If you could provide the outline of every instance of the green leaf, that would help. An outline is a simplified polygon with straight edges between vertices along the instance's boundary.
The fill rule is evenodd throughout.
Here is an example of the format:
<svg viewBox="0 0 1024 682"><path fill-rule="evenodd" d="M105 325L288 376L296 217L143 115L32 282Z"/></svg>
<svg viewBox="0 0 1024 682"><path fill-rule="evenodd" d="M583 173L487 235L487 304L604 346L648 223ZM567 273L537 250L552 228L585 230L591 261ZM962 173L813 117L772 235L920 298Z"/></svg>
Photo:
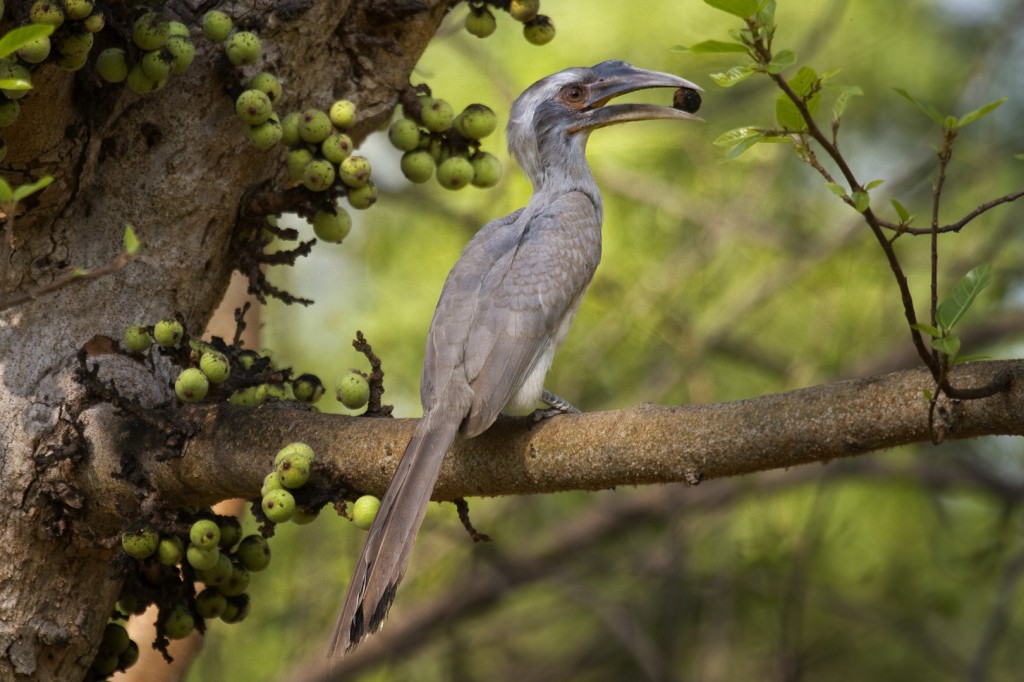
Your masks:
<svg viewBox="0 0 1024 682"><path fill-rule="evenodd" d="M1024 154L1018 154L1014 155L1014 157L1015 159L1024 161Z"/></svg>
<svg viewBox="0 0 1024 682"><path fill-rule="evenodd" d="M744 19L753 15L758 11L760 4L759 0L703 0L706 4L714 8Z"/></svg>
<svg viewBox="0 0 1024 682"><path fill-rule="evenodd" d="M45 176L33 183L21 185L14 189L12 198L15 202L20 201L34 193L43 189L51 184L54 179L52 176Z"/></svg>
<svg viewBox="0 0 1024 682"><path fill-rule="evenodd" d="M31 81L19 78L2 78L0 81L0 89L20 91L32 89L32 85Z"/></svg>
<svg viewBox="0 0 1024 682"><path fill-rule="evenodd" d="M717 84L722 87L731 87L744 80L754 73L754 69L750 66L746 65L741 65L730 68L727 72L710 74L711 79Z"/></svg>
<svg viewBox="0 0 1024 682"><path fill-rule="evenodd" d="M939 338L942 336L942 332L938 328L922 323L916 323L911 325L911 328L925 333L934 338Z"/></svg>
<svg viewBox="0 0 1024 682"><path fill-rule="evenodd" d="M776 0L767 0L757 13L757 23L765 27L770 28L774 27L774 19L776 7Z"/></svg>
<svg viewBox="0 0 1024 682"><path fill-rule="evenodd" d="M841 69L836 68L827 70L820 75L819 79L823 86L834 76L839 73ZM836 86L839 87L846 87L844 86Z"/></svg>
<svg viewBox="0 0 1024 682"><path fill-rule="evenodd" d="M43 36L49 36L55 28L55 26L38 24L34 24L16 28L4 34L0 41L0 59L7 57L26 44Z"/></svg>
<svg viewBox="0 0 1024 682"><path fill-rule="evenodd" d="M714 140L712 145L722 147L730 147L749 138L756 138L761 136L762 132L758 129L750 127L741 127L724 133Z"/></svg>
<svg viewBox="0 0 1024 682"><path fill-rule="evenodd" d="M722 163L730 161L737 158L754 145L762 141L762 137L754 137L743 140L727 152L720 161Z"/></svg>
<svg viewBox="0 0 1024 682"><path fill-rule="evenodd" d="M818 77L815 71L811 67L803 66L798 71L788 82L790 86L796 94L802 98L807 97L818 82Z"/></svg>
<svg viewBox="0 0 1024 682"><path fill-rule="evenodd" d="M707 40L693 45L688 48L684 46L678 46L682 51L687 50L695 54L722 53L747 53L747 48L740 43L714 40Z"/></svg>
<svg viewBox="0 0 1024 682"><path fill-rule="evenodd" d="M841 117L845 111L849 103L850 99L854 96L862 96L863 92L859 86L829 86L830 89L838 92L837 98L833 104L833 117L837 119Z"/></svg>
<svg viewBox="0 0 1024 682"><path fill-rule="evenodd" d="M885 180L883 179L877 179L872 181L871 181L865 186L865 190L869 191L875 188L884 184Z"/></svg>
<svg viewBox="0 0 1024 682"><path fill-rule="evenodd" d="M858 190L853 192L852 196L854 203L854 208L861 213L865 212L870 207L870 197L867 191Z"/></svg>
<svg viewBox="0 0 1024 682"><path fill-rule="evenodd" d="M1006 101L1007 97L1002 97L962 116L957 123L957 127L961 128L975 121L993 111Z"/></svg>
<svg viewBox="0 0 1024 682"><path fill-rule="evenodd" d="M912 97L907 91L901 88L894 88L895 91L910 102L923 113L936 123L941 125L943 121L943 116L935 107L921 102Z"/></svg>
<svg viewBox="0 0 1024 682"><path fill-rule="evenodd" d="M126 224L123 240L124 251L130 256L134 256L139 249L140 243L136 234L131 224Z"/></svg>
<svg viewBox="0 0 1024 682"><path fill-rule="evenodd" d="M767 71L772 74L778 74L796 62L796 54L790 50L782 50L773 57L771 61L767 66Z"/></svg>
<svg viewBox="0 0 1024 682"><path fill-rule="evenodd" d="M907 210L899 201L895 199L890 200L899 218L902 223L909 223L911 216Z"/></svg>
<svg viewBox="0 0 1024 682"><path fill-rule="evenodd" d="M972 304L978 294L990 284L992 279L992 267L986 264L974 268L965 275L955 287L950 297L939 305L936 311L936 321L940 327L946 330L952 330Z"/></svg>
<svg viewBox="0 0 1024 682"><path fill-rule="evenodd" d="M954 335L951 335L933 339L931 344L934 349L954 359L960 350L961 342L958 336Z"/></svg>
<svg viewBox="0 0 1024 682"><path fill-rule="evenodd" d="M778 123L783 129L797 132L802 131L807 129L807 125L800 111L790 98L784 93L780 93L776 102L776 119Z"/></svg>
<svg viewBox="0 0 1024 682"><path fill-rule="evenodd" d="M731 148L721 160L723 162L729 161L735 159L752 146L762 140L763 134L761 130L750 127L744 127L731 130L721 135L713 141L713 145L721 147L729 147Z"/></svg>
<svg viewBox="0 0 1024 682"><path fill-rule="evenodd" d="M846 189L841 185L837 183L833 182L829 182L825 184L832 193L841 198L845 198L847 195Z"/></svg>

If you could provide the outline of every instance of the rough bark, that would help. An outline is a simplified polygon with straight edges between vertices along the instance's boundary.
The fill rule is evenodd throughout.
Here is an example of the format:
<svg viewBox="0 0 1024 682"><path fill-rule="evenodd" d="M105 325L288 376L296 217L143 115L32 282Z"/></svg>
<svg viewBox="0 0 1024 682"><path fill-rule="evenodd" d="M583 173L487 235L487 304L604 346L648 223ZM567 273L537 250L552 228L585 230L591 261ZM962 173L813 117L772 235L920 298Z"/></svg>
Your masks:
<svg viewBox="0 0 1024 682"><path fill-rule="evenodd" d="M76 351L97 334L118 338L127 324L179 315L189 329L201 330L223 294L240 249L236 224L252 192L283 179L283 151L260 152L247 143L230 94L238 73L225 61L222 49L194 35L198 51L194 65L159 92L141 97L120 86L103 85L89 67L73 75L45 65L34 73L35 90L25 101L16 125L2 132L9 149L1 170L14 185L51 174L55 183L25 204L0 247L0 525L6 554L18 560L0 562L0 679L81 680L121 584L112 566L111 524L138 514L140 499L130 496L99 503L96 493L106 487L105 472L92 466L94 455L122 445L100 433L100 440L76 438L68 407L82 397L72 377ZM448 0L405 0L383 3L372 0L298 0L281 4L226 3L237 24L259 31L264 43L263 61L243 73L272 68L285 85L281 111L325 105L342 96L357 102L361 116L351 135L357 142L389 118L412 69L451 4ZM125 223L133 224L144 246L136 258L115 274L67 287L11 308L4 303L40 289L79 267L90 268L108 263L119 253ZM166 381L125 363L108 371L141 399L150 403L166 392ZM107 24L94 50L123 41L138 10L133 3L106 3ZM193 27L208 3L184 1L161 3L165 13ZM8 2L5 18L24 19L31 2Z"/></svg>
<svg viewBox="0 0 1024 682"><path fill-rule="evenodd" d="M696 484L702 480L829 461L908 444L991 435L1024 435L1024 361L994 361L964 364L953 375L957 387L983 386L998 378L1011 381L1008 389L988 398L968 401L940 400L931 423L925 391L931 388L930 374L920 369L824 385L727 403L665 407L646 405L616 411L559 416L536 424L526 418L504 418L476 439L456 439L444 465L432 499L609 489L617 486L677 482ZM337 476L349 492L383 493L416 423L410 419L380 419L321 414L274 402L253 410L228 406L187 408L196 431L178 458L159 459L156 443L135 443L140 470L153 489L175 504L208 504L227 497L255 498L278 446L298 439L310 444L327 467L319 471L325 479ZM78 469L76 486L101 491L92 516L103 520L111 533L119 527L119 510L135 497L135 487L111 475L120 468L122 444L136 428L106 404L83 412L80 427L94 449L89 465ZM217 477L206 475L216 461Z"/></svg>

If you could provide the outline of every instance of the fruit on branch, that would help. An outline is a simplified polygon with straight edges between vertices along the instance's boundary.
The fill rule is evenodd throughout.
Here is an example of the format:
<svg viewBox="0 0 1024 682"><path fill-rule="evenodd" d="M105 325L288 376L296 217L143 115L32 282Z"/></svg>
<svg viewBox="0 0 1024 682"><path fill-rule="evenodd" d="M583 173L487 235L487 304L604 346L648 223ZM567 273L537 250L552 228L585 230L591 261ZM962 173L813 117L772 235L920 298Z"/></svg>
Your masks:
<svg viewBox="0 0 1024 682"><path fill-rule="evenodd" d="M470 34L480 38L485 38L493 34L496 29L496 20L493 14L485 7L477 8L473 7L465 20L465 28Z"/></svg>
<svg viewBox="0 0 1024 682"><path fill-rule="evenodd" d="M351 155L353 148L353 143L350 137L343 133L333 133L326 138L321 144L320 151L323 156L329 161L336 164L340 164Z"/></svg>
<svg viewBox="0 0 1024 682"><path fill-rule="evenodd" d="M123 338L123 344L126 350L132 353L141 353L147 350L150 346L153 340L148 330L144 325L138 324L131 324L126 329Z"/></svg>
<svg viewBox="0 0 1024 682"><path fill-rule="evenodd" d="M262 499L261 507L268 520L274 523L283 523L291 519L295 511L295 501L293 495L288 491L283 488L269 491Z"/></svg>
<svg viewBox="0 0 1024 682"><path fill-rule="evenodd" d="M121 48L109 48L100 52L97 56L95 63L95 67L100 77L105 81L109 83L119 83L124 81L127 77L129 70L125 50Z"/></svg>
<svg viewBox="0 0 1024 682"><path fill-rule="evenodd" d="M157 549L159 541L159 536L156 530L152 527L147 525L135 530L124 532L121 537L121 542L122 548L127 555L133 558L140 560L147 558L153 554Z"/></svg>
<svg viewBox="0 0 1024 682"><path fill-rule="evenodd" d="M471 162L463 156L451 156L440 163L437 168L437 182L446 189L453 190L460 189L471 183L475 174Z"/></svg>
<svg viewBox="0 0 1024 682"><path fill-rule="evenodd" d="M261 124L268 120L273 111L273 106L271 100L264 92L254 89L242 91L238 97L235 104L236 113L243 122L252 126Z"/></svg>
<svg viewBox="0 0 1024 682"><path fill-rule="evenodd" d="M184 334L184 329L181 323L176 320L160 320L154 327L153 336L158 345L167 348L175 347L181 340Z"/></svg>
<svg viewBox="0 0 1024 682"><path fill-rule="evenodd" d="M401 171L406 178L412 182L417 183L423 183L428 181L432 176L434 171L435 165L434 159L428 151L423 150L410 151L403 155L400 164Z"/></svg>
<svg viewBox="0 0 1024 682"><path fill-rule="evenodd" d="M342 130L346 130L351 127L355 120L355 107L354 103L348 100L338 100L333 103L329 109L328 115L331 123L336 127Z"/></svg>
<svg viewBox="0 0 1024 682"><path fill-rule="evenodd" d="M495 186L499 181L502 175L502 168L501 163L497 157L487 152L477 152L470 160L473 171L472 185L481 188L487 188Z"/></svg>
<svg viewBox="0 0 1024 682"><path fill-rule="evenodd" d="M393 146L402 151L410 151L414 150L419 146L421 135L418 124L410 118L398 118L391 126L388 133L389 139Z"/></svg>
<svg viewBox="0 0 1024 682"><path fill-rule="evenodd" d="M359 528L363 530L369 530L375 519L380 507L380 500L374 496L370 495L363 495L356 500L353 505L352 518L353 523Z"/></svg>
<svg viewBox="0 0 1024 682"><path fill-rule="evenodd" d="M230 62L236 66L242 66L251 65L258 61L262 53L262 46L260 38L254 32L241 31L235 33L228 38L225 44L226 53Z"/></svg>
<svg viewBox="0 0 1024 682"><path fill-rule="evenodd" d="M138 48L144 51L158 50L164 46L170 36L170 29L169 22L157 12L147 12L137 19L132 30L132 40Z"/></svg>
<svg viewBox="0 0 1024 682"><path fill-rule="evenodd" d="M312 191L325 191L333 185L336 175L334 167L330 162L325 159L320 159L314 158L303 168L301 179L303 185Z"/></svg>
<svg viewBox="0 0 1024 682"><path fill-rule="evenodd" d="M497 118L493 110L482 104L471 104L464 109L454 121L454 127L462 136L475 140L481 140L494 132L497 126Z"/></svg>
<svg viewBox="0 0 1024 682"><path fill-rule="evenodd" d="M534 19L538 14L540 7L540 0L510 0L508 11L511 17L520 22L528 22Z"/></svg>
<svg viewBox="0 0 1024 682"><path fill-rule="evenodd" d="M209 381L200 369L192 367L183 370L178 376L175 382L175 392L178 398L184 402L193 403L201 401L206 395L209 389Z"/></svg>
<svg viewBox="0 0 1024 682"><path fill-rule="evenodd" d="M264 92L272 103L276 103L281 96L282 92L281 84L275 75L269 72L261 72L251 79L249 88Z"/></svg>
<svg viewBox="0 0 1024 682"><path fill-rule="evenodd" d="M194 59L195 53L195 45L188 36L172 34L168 40L164 49L171 59L171 68L170 70L172 74L179 74L185 71L190 66Z"/></svg>
<svg viewBox="0 0 1024 682"><path fill-rule="evenodd" d="M233 23L231 18L224 12L217 10L211 10L204 15L202 19L202 28L204 36L213 43L220 43L226 40L230 34L233 28Z"/></svg>
<svg viewBox="0 0 1024 682"><path fill-rule="evenodd" d="M454 119L454 113L452 107L446 100L429 97L424 97L421 102L422 106L421 116L421 120L424 126L429 130L433 132L443 132L449 129L453 125Z"/></svg>
<svg viewBox="0 0 1024 682"><path fill-rule="evenodd" d="M326 113L317 109L308 109L301 114L298 126L299 137L304 141L311 144L319 144L325 140L332 132L332 125L330 119Z"/></svg>
<svg viewBox="0 0 1024 682"><path fill-rule="evenodd" d="M350 188L347 193L347 198L349 203L353 208L361 210L367 209L377 202L378 196L377 186L374 182L370 181L364 185L356 188Z"/></svg>
<svg viewBox="0 0 1024 682"><path fill-rule="evenodd" d="M337 207L332 210L320 210L315 214L313 222L314 233L318 239L331 243L341 243L351 230L352 222L350 214L341 207Z"/></svg>
<svg viewBox="0 0 1024 682"><path fill-rule="evenodd" d="M360 409L366 405L370 396L370 389L368 381L363 375L352 370L338 378L335 383L335 392L337 400L350 409Z"/></svg>
<svg viewBox="0 0 1024 682"><path fill-rule="evenodd" d="M192 545L204 550L217 548L220 544L220 529L216 522L210 519L199 519L192 524L189 531L189 541Z"/></svg>
<svg viewBox="0 0 1024 682"><path fill-rule="evenodd" d="M556 33L554 25L547 15L537 15L534 19L524 24L523 33L527 41L534 45L540 46L549 43L554 38Z"/></svg>
<svg viewBox="0 0 1024 682"><path fill-rule="evenodd" d="M369 182L372 170L370 162L367 158L360 156L350 156L342 161L339 165L339 170L338 174L343 183L351 188L356 188L364 186Z"/></svg>

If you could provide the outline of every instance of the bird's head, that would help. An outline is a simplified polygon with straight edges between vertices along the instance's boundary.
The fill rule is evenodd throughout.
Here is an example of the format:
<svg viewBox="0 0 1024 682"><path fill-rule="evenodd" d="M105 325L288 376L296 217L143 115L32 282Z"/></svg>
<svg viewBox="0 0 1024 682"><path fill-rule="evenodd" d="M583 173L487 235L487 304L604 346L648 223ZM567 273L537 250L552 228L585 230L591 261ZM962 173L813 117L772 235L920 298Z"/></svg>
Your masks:
<svg viewBox="0 0 1024 682"><path fill-rule="evenodd" d="M587 137L592 130L622 122L658 119L677 119L702 120L691 112L669 106L632 103L608 104L616 97L642 89L657 88L685 88L692 91L701 90L698 86L676 75L637 68L623 61L606 61L591 67L569 68L542 79L532 85L517 98L513 105L508 124L507 137L510 151L537 189L543 183L546 171L563 174L586 169L584 154Z"/></svg>

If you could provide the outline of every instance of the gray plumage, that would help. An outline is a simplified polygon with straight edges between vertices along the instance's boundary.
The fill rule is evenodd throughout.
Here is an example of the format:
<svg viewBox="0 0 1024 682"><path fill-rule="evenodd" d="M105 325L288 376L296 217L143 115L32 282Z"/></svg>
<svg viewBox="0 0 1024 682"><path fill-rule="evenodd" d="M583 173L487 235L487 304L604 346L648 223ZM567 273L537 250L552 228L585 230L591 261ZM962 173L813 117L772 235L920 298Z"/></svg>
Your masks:
<svg viewBox="0 0 1024 682"><path fill-rule="evenodd" d="M503 410L522 412L535 408L544 393L543 382L555 352L564 339L601 257L602 197L584 156L589 131L614 123L659 118L700 119L685 111L649 104L607 105L613 97L647 87L700 88L678 76L643 70L618 61L562 71L532 84L513 104L507 132L510 150L535 187L528 206L487 224L471 239L446 280L429 331L421 384L422 415L389 486L356 565L334 635L332 653L341 655L382 625L404 572L444 457L457 434L470 438L486 430ZM565 403L551 400L561 411Z"/></svg>

